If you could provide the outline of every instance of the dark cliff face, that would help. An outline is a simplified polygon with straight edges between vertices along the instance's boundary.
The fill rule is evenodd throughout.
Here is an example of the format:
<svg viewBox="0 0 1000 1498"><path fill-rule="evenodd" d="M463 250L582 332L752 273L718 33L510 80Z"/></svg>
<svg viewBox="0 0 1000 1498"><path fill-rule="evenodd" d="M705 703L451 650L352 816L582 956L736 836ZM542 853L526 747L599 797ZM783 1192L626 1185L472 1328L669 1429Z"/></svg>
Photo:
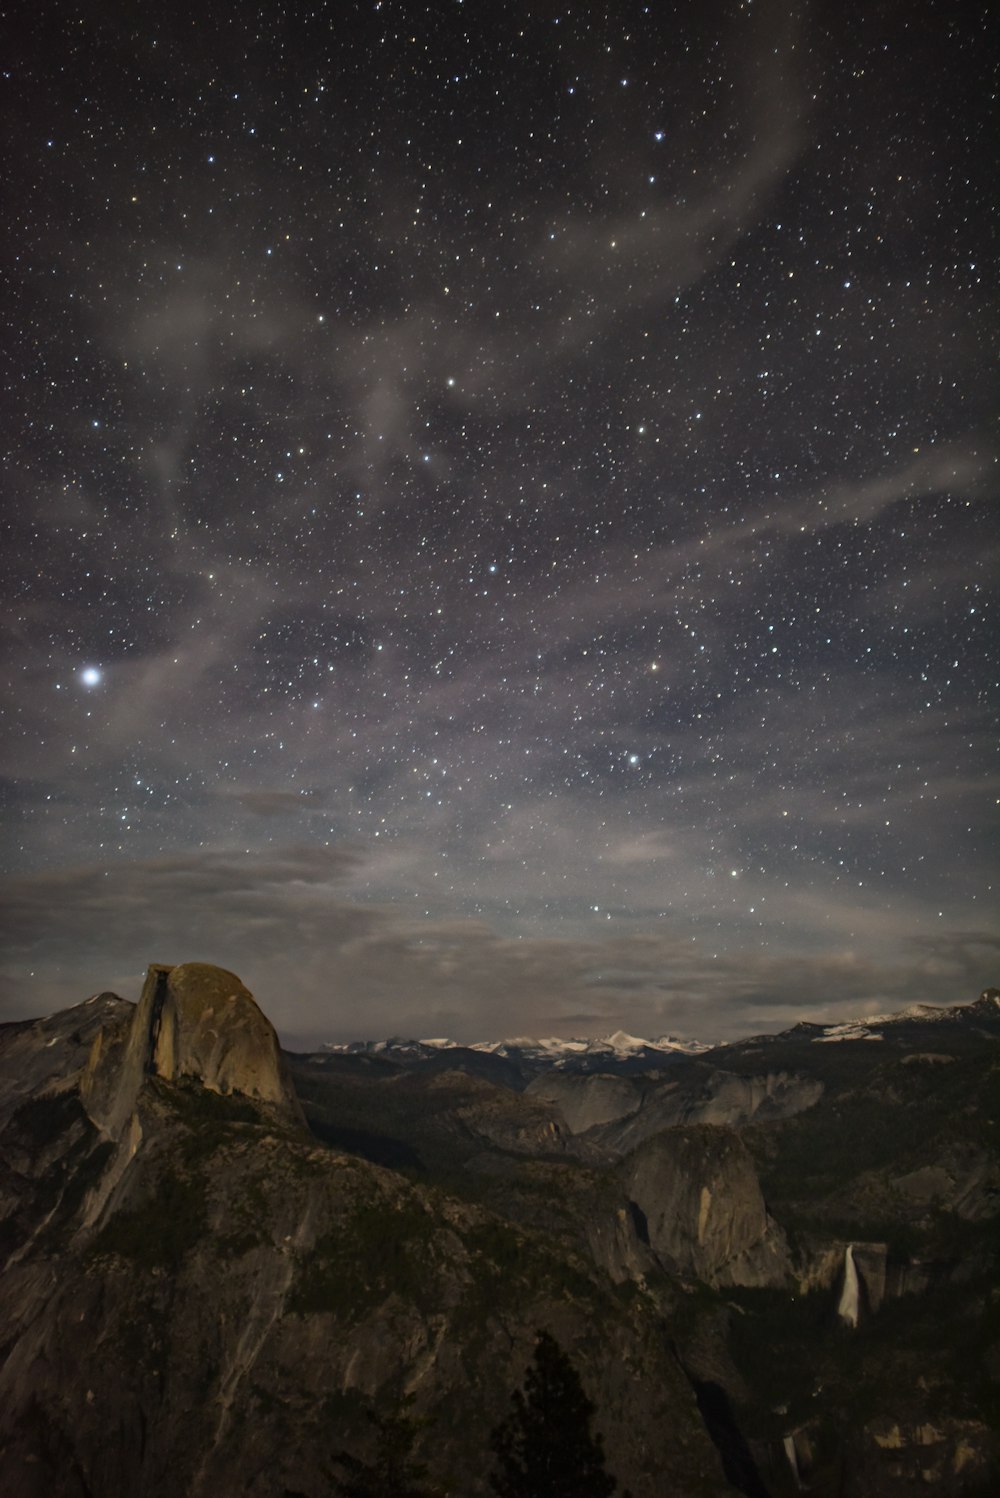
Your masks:
<svg viewBox="0 0 1000 1498"><path fill-rule="evenodd" d="M0 1030L0 1488L18 1498L330 1493L339 1451L372 1457L373 1413L413 1412L419 1455L439 1484L469 1498L488 1492L489 1433L506 1411L543 1327L567 1350L596 1409L611 1469L637 1498L674 1493L890 1498L934 1490L947 1498L994 1490L1000 1387L998 1072L992 1001L951 1024L925 1021L887 1041L827 1046L795 1034L755 1057L732 1050L655 1077L522 1090L442 1064L407 1070L367 1058L284 1058L254 999L231 973L191 963L153 969L138 1007L104 994L49 1020ZM723 1107L726 1119L647 1126L657 1115L698 1120Z"/></svg>
<svg viewBox="0 0 1000 1498"><path fill-rule="evenodd" d="M109 1010L114 1022L71 1047L72 1069L62 1088L19 1097L2 1133L0 1322L5 1352L0 1375L0 1490L20 1498L146 1495L327 1494L338 1451L371 1456L371 1411L391 1411L411 1399L430 1467L454 1492L486 1493L490 1434L522 1377L541 1326L570 1348L586 1389L602 1411L609 1461L638 1495L654 1495L665 1472L687 1491L721 1495L730 1491L689 1382L646 1305L565 1246L370 1162L320 1145L305 1127L265 1021L232 974L187 964L153 969L139 1005ZM528 1107L517 1123L502 1106L484 1110L473 1146L525 1149L537 1132L558 1148L551 1120ZM465 1140L475 1080L456 1099L456 1136ZM56 1025L61 1034L80 1030L73 1010Z"/></svg>
<svg viewBox="0 0 1000 1498"><path fill-rule="evenodd" d="M74 1234L68 1203L57 1207L48 1232L16 1246L0 1294L8 1354L0 1379L0 1489L15 1495L145 1494L325 1494L335 1453L346 1446L366 1455L368 1409L390 1408L409 1396L427 1425L426 1456L440 1477L457 1479L459 1492L483 1492L490 1431L520 1379L540 1325L569 1347L595 1404L619 1412L622 1424L606 1424L609 1459L640 1493L654 1494L663 1472L692 1492L724 1493L727 1488L686 1379L639 1305L626 1303L603 1277L472 1207L449 1203L368 1163L333 1154L302 1137L278 1136L244 1106L152 1082L139 1105L143 1142L98 1224ZM100 1144L77 1114L62 1135L81 1171L98 1173ZM43 1178L36 1210L59 1188Z"/></svg>

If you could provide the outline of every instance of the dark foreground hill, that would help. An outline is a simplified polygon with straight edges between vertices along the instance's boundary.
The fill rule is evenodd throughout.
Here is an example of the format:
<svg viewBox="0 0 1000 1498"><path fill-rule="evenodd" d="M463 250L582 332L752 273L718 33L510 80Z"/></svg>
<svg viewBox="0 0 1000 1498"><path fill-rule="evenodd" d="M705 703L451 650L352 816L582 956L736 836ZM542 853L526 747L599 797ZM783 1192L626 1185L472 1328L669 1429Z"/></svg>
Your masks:
<svg viewBox="0 0 1000 1498"><path fill-rule="evenodd" d="M405 1065L377 1053L284 1057L265 1017L237 978L201 964L152 968L138 1007L105 993L50 1019L0 1029L0 1488L12 1498L323 1497L368 1464L402 1412L430 1487L469 1498L490 1492L491 1434L508 1411L543 1330L567 1353L595 1410L609 1469L636 1498L733 1494L871 1498L1000 1492L1000 1088L998 995L830 1039L816 1027L615 1073L411 1056Z"/></svg>

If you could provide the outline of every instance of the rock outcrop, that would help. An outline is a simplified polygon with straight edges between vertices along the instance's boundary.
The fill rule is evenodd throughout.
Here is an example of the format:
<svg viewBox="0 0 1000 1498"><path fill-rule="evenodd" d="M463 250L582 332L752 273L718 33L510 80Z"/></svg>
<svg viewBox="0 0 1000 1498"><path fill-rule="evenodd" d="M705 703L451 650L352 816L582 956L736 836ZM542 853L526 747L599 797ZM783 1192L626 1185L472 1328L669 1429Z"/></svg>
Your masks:
<svg viewBox="0 0 1000 1498"><path fill-rule="evenodd" d="M813 1106L823 1096L823 1081L778 1071L759 1075L739 1075L697 1063L685 1069L682 1075L654 1081L599 1074L547 1073L530 1082L526 1093L558 1109L573 1134L585 1133L599 1146L623 1155L665 1129L682 1125L712 1124L738 1128L751 1121L773 1121L792 1116Z"/></svg>
<svg viewBox="0 0 1000 1498"><path fill-rule="evenodd" d="M526 1089L526 1094L557 1108L572 1134L579 1134L597 1126L617 1121L635 1114L642 1105L644 1094L640 1083L630 1078L599 1074L572 1074L548 1072L532 1081Z"/></svg>
<svg viewBox="0 0 1000 1498"><path fill-rule="evenodd" d="M290 1126L283 1069L272 1030L240 982L217 968L152 968L140 1004L94 1036L79 1084L33 1094L21 1101L0 1134L0 1492L13 1498L173 1498L265 1498L330 1492L341 1452L365 1463L377 1459L378 1420L412 1406L416 1451L436 1488L482 1498L489 1492L490 1432L522 1381L540 1327L570 1351L587 1395L600 1408L610 1467L637 1498L657 1498L664 1488L722 1498L732 1493L691 1391L646 1297L621 1295L594 1266L545 1233L513 1227L483 1208L318 1142ZM519 1152L555 1130L540 1103L528 1106L524 1135L510 1132L519 1097L466 1078L466 1099L496 1092L512 1113L491 1115L513 1166L530 1171L532 1159ZM483 1143L476 1116L457 1128L470 1148ZM451 1095L440 1082L426 1102Z"/></svg>
<svg viewBox="0 0 1000 1498"><path fill-rule="evenodd" d="M650 1246L667 1266L712 1285L765 1286L787 1283L791 1263L783 1233L768 1215L752 1159L736 1132L719 1127L702 1126L667 1131L642 1145L628 1161L625 1179L629 1196L644 1216Z"/></svg>
<svg viewBox="0 0 1000 1498"><path fill-rule="evenodd" d="M209 964L187 963L176 966L152 964L127 1034L99 1032L95 1037L81 1087L81 1096L91 1118L109 1134L118 1137L132 1113L145 1077L158 1077L168 1081L191 1080L220 1094L239 1094L270 1106L290 1120L301 1121L301 1111L282 1059L276 1033L247 988L234 974Z"/></svg>
<svg viewBox="0 0 1000 1498"><path fill-rule="evenodd" d="M86 1067L96 1038L102 1035L109 1039L113 1034L126 1031L135 1007L112 992L106 991L94 995L78 1004L38 1020L0 1026L0 1122L11 1113L23 1099L43 1091L61 1092L75 1087Z"/></svg>
<svg viewBox="0 0 1000 1498"><path fill-rule="evenodd" d="M840 1301L843 1297L849 1255L857 1281L858 1299L858 1321L878 1313L889 1291L888 1250L886 1243L857 1241L847 1242L837 1240L818 1246L799 1245L803 1260L797 1276L799 1294L806 1295L816 1290L836 1290Z"/></svg>
<svg viewBox="0 0 1000 1498"><path fill-rule="evenodd" d="M267 1498L328 1492L339 1452L374 1461L379 1419L412 1404L416 1455L432 1482L470 1498L486 1498L490 1431L521 1380L539 1327L562 1341L597 1407L612 1472L638 1498L676 1493L907 1498L932 1486L944 1498L1000 1491L995 1415L998 1392L996 1000L885 1024L879 1046L850 1038L815 1046L814 1027L629 1076L552 1074L528 1092L450 1067L402 1067L380 1056L282 1057L269 1024L240 980L216 967L152 967L138 1006L104 993L47 1020L0 1027L0 1489L19 1498L108 1498L113 1495Z"/></svg>

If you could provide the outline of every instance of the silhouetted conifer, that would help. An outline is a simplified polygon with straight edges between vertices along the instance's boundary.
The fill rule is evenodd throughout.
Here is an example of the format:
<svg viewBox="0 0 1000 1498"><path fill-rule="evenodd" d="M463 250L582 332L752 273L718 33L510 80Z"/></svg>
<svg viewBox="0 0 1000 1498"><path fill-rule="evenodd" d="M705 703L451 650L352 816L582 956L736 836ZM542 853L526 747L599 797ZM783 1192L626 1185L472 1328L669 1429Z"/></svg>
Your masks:
<svg viewBox="0 0 1000 1498"><path fill-rule="evenodd" d="M497 1466L489 1481L498 1498L611 1498L618 1482L607 1472L601 1436L591 1434L590 1423L596 1408L585 1395L578 1376L566 1354L552 1336L540 1330L533 1360L527 1371L523 1388L514 1392L510 1416L492 1432L491 1443Z"/></svg>

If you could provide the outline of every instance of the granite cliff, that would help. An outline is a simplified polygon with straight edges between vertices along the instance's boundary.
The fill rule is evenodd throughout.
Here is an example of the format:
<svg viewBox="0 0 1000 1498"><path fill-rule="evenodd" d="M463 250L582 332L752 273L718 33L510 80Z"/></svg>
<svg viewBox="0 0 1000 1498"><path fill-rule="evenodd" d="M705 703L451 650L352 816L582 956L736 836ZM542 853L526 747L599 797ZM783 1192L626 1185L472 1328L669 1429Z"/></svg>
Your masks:
<svg viewBox="0 0 1000 1498"><path fill-rule="evenodd" d="M150 1076L173 1082L189 1079L214 1092L226 1095L238 1094L270 1106L280 1116L301 1121L301 1111L283 1061L275 1031L239 978L220 968L198 962L176 965L151 964L138 1005L125 1024L119 1011L114 1025L105 1025L95 1034L80 1085L81 1099L93 1121L116 1137L132 1114L144 1080Z"/></svg>
<svg viewBox="0 0 1000 1498"><path fill-rule="evenodd" d="M0 1029L0 1491L18 1498L257 1494L319 1498L336 1488L338 1452L370 1458L376 1417L412 1411L418 1455L439 1487L467 1498L488 1492L489 1435L522 1377L540 1328L568 1350L605 1436L609 1467L637 1498L664 1494L892 1498L933 1490L946 1498L996 1491L1000 1413L1000 1312L997 1225L1000 1214L1000 1004L988 994L975 1005L881 1022L878 1034L829 1038L814 1026L702 1054L652 1059L650 1071L557 1076L539 1059L478 1063L474 1053L330 1054L282 1056L272 1026L234 974L194 963L152 967L137 1006L104 992L55 1017Z"/></svg>
<svg viewBox="0 0 1000 1498"><path fill-rule="evenodd" d="M768 1213L752 1158L738 1133L718 1126L670 1129L644 1142L626 1161L625 1183L628 1196L644 1216L649 1244L666 1267L709 1285L788 1285L791 1277L791 1259L784 1234Z"/></svg>

